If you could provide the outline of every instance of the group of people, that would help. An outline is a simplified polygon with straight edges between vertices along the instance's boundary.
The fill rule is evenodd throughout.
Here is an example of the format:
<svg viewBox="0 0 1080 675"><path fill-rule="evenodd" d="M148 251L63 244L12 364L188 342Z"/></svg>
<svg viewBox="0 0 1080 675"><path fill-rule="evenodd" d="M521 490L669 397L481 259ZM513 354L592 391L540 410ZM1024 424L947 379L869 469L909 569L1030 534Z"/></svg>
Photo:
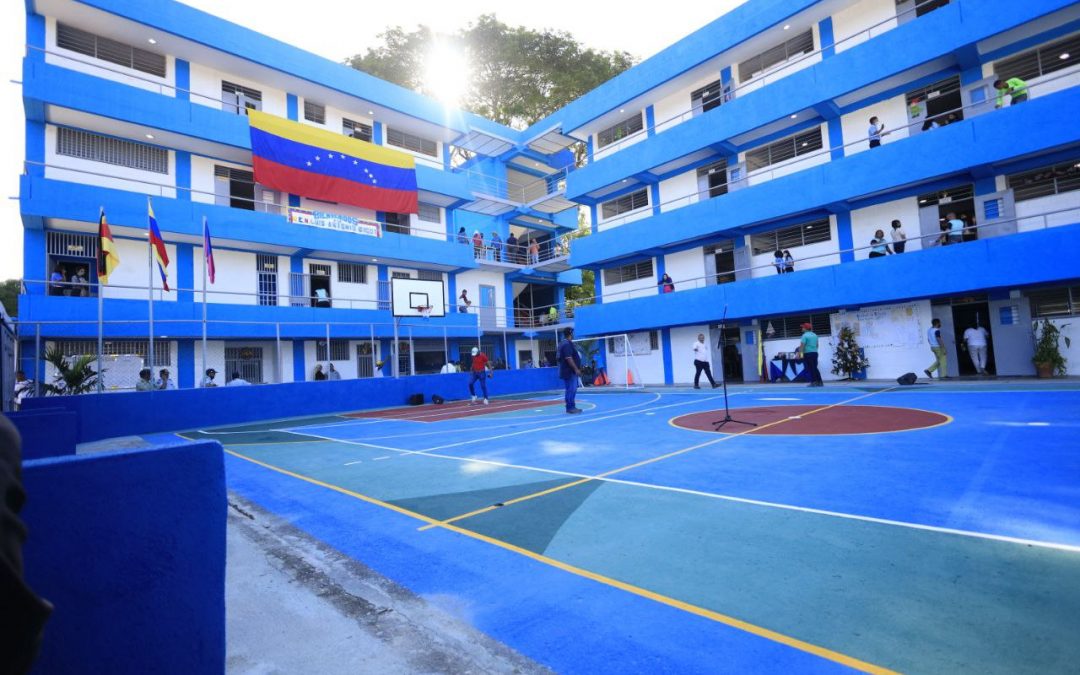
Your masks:
<svg viewBox="0 0 1080 675"><path fill-rule="evenodd" d="M139 380L136 384L136 391L172 390L176 390L177 386L175 380L171 378L171 374L169 370L164 368L159 371L158 378L151 380L152 372L151 368L142 368L139 374Z"/></svg>
<svg viewBox="0 0 1080 675"><path fill-rule="evenodd" d="M57 264L50 276L48 290L49 295L58 296L89 297L90 293L90 284L87 274L87 267L80 265L73 274L67 275L64 266Z"/></svg>
<svg viewBox="0 0 1080 675"><path fill-rule="evenodd" d="M941 234L933 243L939 245L947 245L960 243L977 239L977 227L973 218L968 213L958 214L949 211L940 226ZM876 230L874 236L870 242L869 258L876 258L894 254L900 254L905 252L907 237L900 220L893 220L891 224L891 232L888 240L882 229Z"/></svg>
<svg viewBox="0 0 1080 675"><path fill-rule="evenodd" d="M341 376L340 372L336 370L334 364L329 362L327 368L324 372L322 364L316 364L313 377L314 381L336 380L340 380Z"/></svg>
<svg viewBox="0 0 1080 675"><path fill-rule="evenodd" d="M964 332L962 336L963 340L961 347L967 351L978 375L988 375L992 374L987 370L989 346L989 332L975 321ZM948 364L947 347L942 331L942 325L940 319L934 318L927 332L928 343L934 356L934 362L927 368L923 370L928 379L933 379L936 371L939 379L948 379Z"/></svg>
<svg viewBox="0 0 1080 675"><path fill-rule="evenodd" d="M484 236L479 230L475 230L470 240L465 228L461 226L457 234L457 242L464 244L472 244L475 258L481 260L489 260L519 264L529 263L534 265L539 263L540 249L538 240L531 238L527 244L519 241L512 231L505 241L500 236L496 231L491 231L489 239L485 242Z"/></svg>
<svg viewBox="0 0 1080 675"><path fill-rule="evenodd" d="M215 380L217 372L214 368L209 368L205 371L205 375L201 383L201 387L206 388L213 388L219 386ZM249 386L251 383L242 378L238 371L233 371L230 379L222 386Z"/></svg>
<svg viewBox="0 0 1080 675"><path fill-rule="evenodd" d="M778 274L787 273L793 273L795 270L793 258L788 250L781 251L779 249L774 252L774 260L773 264Z"/></svg>

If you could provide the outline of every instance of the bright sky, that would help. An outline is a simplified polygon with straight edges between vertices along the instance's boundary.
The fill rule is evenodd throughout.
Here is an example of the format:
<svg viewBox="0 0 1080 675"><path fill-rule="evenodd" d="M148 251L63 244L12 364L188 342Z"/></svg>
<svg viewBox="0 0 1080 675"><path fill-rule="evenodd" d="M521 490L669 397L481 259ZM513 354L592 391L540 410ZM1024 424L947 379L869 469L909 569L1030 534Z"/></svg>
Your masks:
<svg viewBox="0 0 1080 675"><path fill-rule="evenodd" d="M413 0L406 2L360 3L350 0L306 0L303 11L296 11L297 4L262 0L188 0L188 4L338 62L377 44L377 35L387 27L399 25L409 31L422 23L440 32L453 33L485 13L495 14L500 21L512 26L521 25L538 30L547 28L568 31L584 46L605 50L624 50L643 60L747 0L665 0L662 11L639 12L623 11L606 2L574 0L550 0L546 2L510 3L487 0ZM4 129L0 174L0 280L22 277L22 232L17 197L22 168L24 132L21 90L19 83L25 42L24 3L16 0L0 1L0 23L4 31L0 54L0 129Z"/></svg>

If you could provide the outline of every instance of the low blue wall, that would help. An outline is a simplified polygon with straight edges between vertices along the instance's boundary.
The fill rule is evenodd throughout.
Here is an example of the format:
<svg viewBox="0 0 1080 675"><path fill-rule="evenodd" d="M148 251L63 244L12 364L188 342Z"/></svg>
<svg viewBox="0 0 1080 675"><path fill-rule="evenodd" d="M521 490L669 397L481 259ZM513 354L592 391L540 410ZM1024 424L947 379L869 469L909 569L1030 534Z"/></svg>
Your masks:
<svg viewBox="0 0 1080 675"><path fill-rule="evenodd" d="M448 400L468 398L468 373L442 375L426 375L398 378L378 378L171 391L135 392L25 399L23 410L62 408L77 415L76 442L80 443L114 437L201 428L263 420L405 405L410 394L421 393L427 402L434 393ZM488 381L490 396L516 394L562 388L556 367L498 371Z"/></svg>
<svg viewBox="0 0 1080 675"><path fill-rule="evenodd" d="M46 627L43 648L35 667L36 673L222 673L225 665L225 615L226 497L222 448L214 441L143 451L95 454L26 461L22 469L28 500L22 515L30 531L24 550L27 583L55 607Z"/></svg>
<svg viewBox="0 0 1080 675"><path fill-rule="evenodd" d="M77 414L62 407L46 407L37 409L6 413L19 432L23 446L22 459L27 460L72 455L76 453Z"/></svg>

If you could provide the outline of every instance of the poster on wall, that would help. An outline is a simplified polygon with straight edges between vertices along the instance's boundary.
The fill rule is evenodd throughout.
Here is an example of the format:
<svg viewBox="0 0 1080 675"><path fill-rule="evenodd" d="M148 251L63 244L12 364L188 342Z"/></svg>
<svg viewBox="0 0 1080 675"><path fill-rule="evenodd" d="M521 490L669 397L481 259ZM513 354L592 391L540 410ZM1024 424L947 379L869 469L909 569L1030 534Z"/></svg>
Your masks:
<svg viewBox="0 0 1080 675"><path fill-rule="evenodd" d="M368 236L379 237L381 230L378 222L364 220L354 217L331 213L297 208L289 208L289 222L309 226L348 232Z"/></svg>
<svg viewBox="0 0 1080 675"><path fill-rule="evenodd" d="M830 315L830 326L833 344L837 343L840 329L845 326L851 328L859 345L864 348L879 347L914 347L922 343L923 335L918 303L903 303L905 304L885 305L863 309L856 312L837 313Z"/></svg>

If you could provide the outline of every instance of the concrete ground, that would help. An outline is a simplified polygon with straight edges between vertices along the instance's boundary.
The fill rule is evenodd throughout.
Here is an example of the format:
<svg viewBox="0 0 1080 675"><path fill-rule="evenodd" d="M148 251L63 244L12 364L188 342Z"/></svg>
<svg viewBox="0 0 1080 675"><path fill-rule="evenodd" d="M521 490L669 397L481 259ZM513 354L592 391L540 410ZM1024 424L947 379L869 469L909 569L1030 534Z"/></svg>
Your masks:
<svg viewBox="0 0 1080 675"><path fill-rule="evenodd" d="M425 600L235 494L229 494L226 601L227 615L227 671L239 674L302 673L377 673L384 675L427 673L546 673L550 671L443 611L430 606Z"/></svg>

